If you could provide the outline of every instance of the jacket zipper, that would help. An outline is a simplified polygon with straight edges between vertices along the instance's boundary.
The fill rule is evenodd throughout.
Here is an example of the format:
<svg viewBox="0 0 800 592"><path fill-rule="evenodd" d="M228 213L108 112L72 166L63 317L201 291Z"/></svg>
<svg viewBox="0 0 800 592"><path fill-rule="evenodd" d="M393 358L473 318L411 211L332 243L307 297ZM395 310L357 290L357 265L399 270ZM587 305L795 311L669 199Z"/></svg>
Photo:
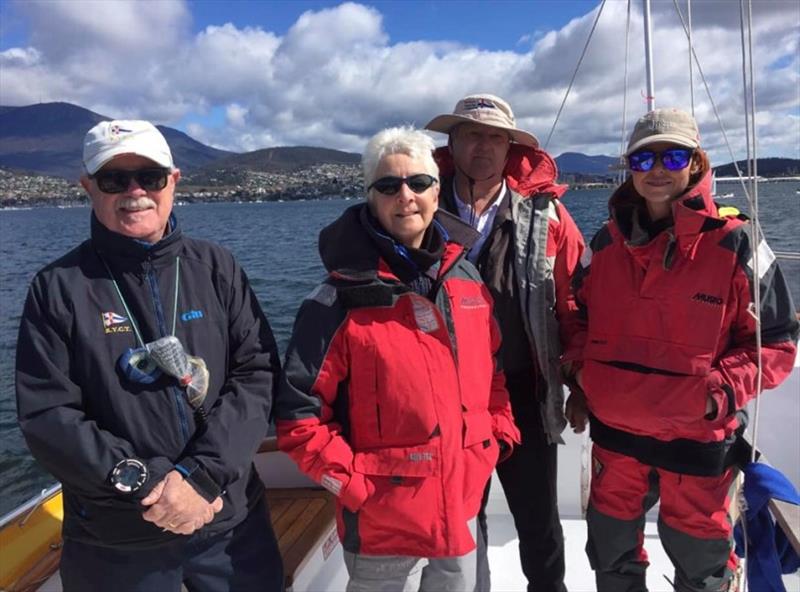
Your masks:
<svg viewBox="0 0 800 592"><path fill-rule="evenodd" d="M163 337L169 334L167 328L163 308L161 302L159 288L155 272L149 256L148 256L143 265L150 289L159 330L160 335ZM178 415L181 432L184 439L184 443L189 440L189 431L188 422L183 404L184 396L174 385L167 388L172 395Z"/></svg>

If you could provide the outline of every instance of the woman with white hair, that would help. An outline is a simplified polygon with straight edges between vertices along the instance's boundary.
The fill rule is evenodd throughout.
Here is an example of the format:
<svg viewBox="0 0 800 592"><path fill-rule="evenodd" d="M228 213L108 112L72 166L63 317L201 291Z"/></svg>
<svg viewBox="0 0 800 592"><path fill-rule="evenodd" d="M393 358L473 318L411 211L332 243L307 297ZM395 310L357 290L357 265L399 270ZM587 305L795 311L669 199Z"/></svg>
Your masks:
<svg viewBox="0 0 800 592"><path fill-rule="evenodd" d="M287 354L277 407L278 445L295 459L302 470L338 497L337 524L349 575L348 591L473 590L475 583L475 520L485 486L500 455L507 455L520 436L513 422L503 376L494 359L501 340L492 313L492 301L476 270L463 256L477 233L455 217L438 211L438 169L432 157L433 141L421 131L402 127L383 130L370 140L362 160L368 202L351 207L320 234L319 249L329 277L301 304Z"/></svg>

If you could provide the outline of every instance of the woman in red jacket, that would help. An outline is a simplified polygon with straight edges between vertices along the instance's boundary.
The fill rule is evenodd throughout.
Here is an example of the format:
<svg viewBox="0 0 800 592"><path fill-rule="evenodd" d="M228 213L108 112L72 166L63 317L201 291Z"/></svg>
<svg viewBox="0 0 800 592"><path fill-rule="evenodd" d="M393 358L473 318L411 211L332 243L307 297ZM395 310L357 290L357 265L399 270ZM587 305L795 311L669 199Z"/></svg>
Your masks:
<svg viewBox="0 0 800 592"><path fill-rule="evenodd" d="M337 524L349 575L348 591L446 590L471 592L475 584L475 524L484 488L499 457L508 455L520 436L512 418L504 377L494 361L501 338L492 314L492 298L465 253L478 233L454 216L438 211L438 169L432 157L433 143L424 133L407 128L390 128L379 133L368 143L363 161L367 203L352 207L320 234L320 252L329 276L300 307L288 350L276 408L279 446L309 475L338 497Z"/></svg>
<svg viewBox="0 0 800 592"><path fill-rule="evenodd" d="M762 388L773 388L790 374L795 356L798 326L789 290L766 242L758 245L758 277L754 276L753 252L747 223L738 217L720 217L711 195L711 173L708 158L699 145L698 127L691 115L673 108L650 112L637 122L626 151L631 176L609 199L611 219L594 237L575 278L576 300L583 319L583 330L577 333L564 357L568 374L574 375L586 395L576 390L567 403L567 416L576 431L583 431L587 406L593 443L592 482L589 508L587 553L596 575L598 591L644 591L647 556L642 544L645 514L660 497L658 528L662 543L675 567L675 587L680 591L728 590L736 565L728 509L735 472L734 443L746 424L745 404L757 395L756 323L752 314L754 282L760 282Z"/></svg>

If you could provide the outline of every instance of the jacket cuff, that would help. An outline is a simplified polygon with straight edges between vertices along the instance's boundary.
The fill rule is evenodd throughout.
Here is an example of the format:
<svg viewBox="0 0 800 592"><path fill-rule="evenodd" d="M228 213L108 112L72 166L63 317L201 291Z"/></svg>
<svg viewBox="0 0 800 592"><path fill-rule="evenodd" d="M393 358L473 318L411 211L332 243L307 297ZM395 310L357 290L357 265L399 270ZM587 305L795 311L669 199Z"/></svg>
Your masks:
<svg viewBox="0 0 800 592"><path fill-rule="evenodd" d="M354 472L351 475L346 487L340 493L339 498L342 504L351 512L357 512L374 491L374 486L366 479L365 474Z"/></svg>
<svg viewBox="0 0 800 592"><path fill-rule="evenodd" d="M203 467L193 458L187 457L176 463L174 467L195 490L203 498L210 503L222 494L222 488L216 484Z"/></svg>
<svg viewBox="0 0 800 592"><path fill-rule="evenodd" d="M171 461L165 457L157 457L149 459L138 458L145 464L147 469L147 479L141 487L136 491L129 494L124 494L130 499L140 501L146 497L158 483L160 483L173 468Z"/></svg>
<svg viewBox="0 0 800 592"><path fill-rule="evenodd" d="M733 416L737 410L735 393L732 386L723 381L722 375L718 370L712 371L707 380L708 390L708 396L712 397L717 407L717 412L714 419Z"/></svg>
<svg viewBox="0 0 800 592"><path fill-rule="evenodd" d="M521 443L521 435L516 425L512 419L505 415L498 415L492 415L492 432L496 440L506 442L509 447L508 454L499 460L503 460L510 455L514 445Z"/></svg>

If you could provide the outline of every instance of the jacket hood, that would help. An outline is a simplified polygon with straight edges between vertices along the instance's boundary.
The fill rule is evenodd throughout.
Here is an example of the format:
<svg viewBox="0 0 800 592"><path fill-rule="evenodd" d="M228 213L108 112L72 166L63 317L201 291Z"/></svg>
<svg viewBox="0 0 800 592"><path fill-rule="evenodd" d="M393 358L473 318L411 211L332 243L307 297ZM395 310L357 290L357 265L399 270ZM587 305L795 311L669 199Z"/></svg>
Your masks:
<svg viewBox="0 0 800 592"><path fill-rule="evenodd" d="M688 188L685 193L674 200L672 204L672 215L674 226L674 233L680 253L691 259L701 233L725 223L720 218L711 192L712 174L710 170L694 185ZM629 241L632 237L635 211L645 211L643 199L630 191L630 186L623 185L616 190L609 200L609 212L623 236Z"/></svg>
<svg viewBox="0 0 800 592"><path fill-rule="evenodd" d="M356 280L370 280L376 278L379 268L380 257L376 246L363 227L361 221L362 212L368 207L365 202L350 207L336 220L320 232L318 246L321 259L326 270L330 273ZM476 231L456 217L442 210L436 210L433 223L437 224L443 233L446 242L458 244L467 250L480 235Z"/></svg>
<svg viewBox="0 0 800 592"><path fill-rule="evenodd" d="M503 172L504 177L510 189L525 197L541 193L551 193L555 198L559 198L568 190L568 185L557 183L558 169L555 161L548 153L541 149L514 143L512 143L509 149L507 162ZM434 158L439 167L441 177L453 177L456 169L448 146L438 147L434 152Z"/></svg>

